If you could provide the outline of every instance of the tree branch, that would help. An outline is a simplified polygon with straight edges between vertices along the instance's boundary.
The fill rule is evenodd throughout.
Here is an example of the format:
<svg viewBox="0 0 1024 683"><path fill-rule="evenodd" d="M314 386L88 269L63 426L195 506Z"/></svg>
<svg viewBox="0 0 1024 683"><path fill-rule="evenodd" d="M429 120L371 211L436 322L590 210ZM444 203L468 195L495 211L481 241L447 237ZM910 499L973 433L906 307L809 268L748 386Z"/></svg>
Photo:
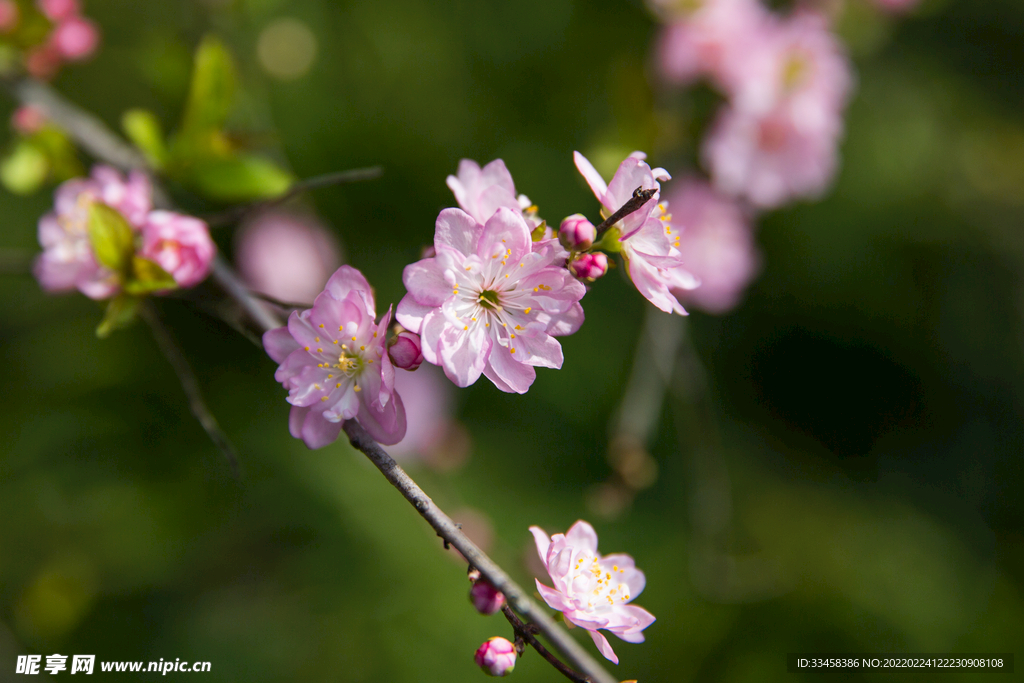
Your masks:
<svg viewBox="0 0 1024 683"><path fill-rule="evenodd" d="M350 420L344 423L344 429L354 447L364 453L391 483L448 544L455 547L493 586L504 594L510 606L534 625L580 671L594 683L618 683L589 653L548 615L501 567L480 550L385 451L366 432L358 422ZM25 79L7 85L9 89L20 102L41 107L48 116L100 160L125 168L146 168L143 158L93 116L64 99L47 85ZM213 262L211 274L229 296L236 300L264 331L283 325L282 321L253 296L226 262L219 255ZM636 192L633 198L610 218L617 220L642 205L645 200L626 210L637 198Z"/></svg>
<svg viewBox="0 0 1024 683"><path fill-rule="evenodd" d="M625 217L641 208L658 190L654 188L645 190L638 186L634 192L631 198L621 207L596 227L596 237L595 242L610 228L616 223Z"/></svg>
<svg viewBox="0 0 1024 683"><path fill-rule="evenodd" d="M521 638L531 645L539 654L561 673L575 683L591 683L591 679L587 676L581 674L572 669L559 660L538 641L535 636L536 628L533 624L525 624L506 604L502 606L501 611L512 626L518 638Z"/></svg>

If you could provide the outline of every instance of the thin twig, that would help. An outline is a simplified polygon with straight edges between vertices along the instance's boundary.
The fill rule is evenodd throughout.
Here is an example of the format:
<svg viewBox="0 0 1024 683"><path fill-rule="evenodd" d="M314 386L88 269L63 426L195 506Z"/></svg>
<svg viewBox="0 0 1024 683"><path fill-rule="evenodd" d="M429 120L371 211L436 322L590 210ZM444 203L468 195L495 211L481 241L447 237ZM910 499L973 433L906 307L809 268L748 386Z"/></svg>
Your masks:
<svg viewBox="0 0 1024 683"><path fill-rule="evenodd" d="M227 460L234 478L238 479L238 462L235 449L204 400L198 381L185 355L161 320L151 301L144 301L140 308L140 315L150 327L159 348L173 368L188 399L191 411L213 442L224 455Z"/></svg>
<svg viewBox="0 0 1024 683"><path fill-rule="evenodd" d="M211 275L231 298L238 302L256 323L265 331L279 327L285 323L260 301L250 293L247 287L242 282L223 258L218 255L214 258L211 269Z"/></svg>
<svg viewBox="0 0 1024 683"><path fill-rule="evenodd" d="M295 309L299 310L312 308L313 304L309 303L293 302L285 301L264 293L250 289L251 294L256 298L284 309Z"/></svg>
<svg viewBox="0 0 1024 683"><path fill-rule="evenodd" d="M247 215L253 212L267 209L285 203L300 194L312 190L337 185L375 179L382 175L383 169L379 166L370 167L329 173L295 182L285 193L271 199L232 208L205 218L205 222L211 227L218 227L235 223L239 221Z"/></svg>
<svg viewBox="0 0 1024 683"><path fill-rule="evenodd" d="M529 644L546 660L561 673L575 683L590 683L591 679L567 666L541 644L534 635L535 629L534 625L524 623L507 604L502 606L502 612L513 627L517 637L521 638Z"/></svg>
<svg viewBox="0 0 1024 683"><path fill-rule="evenodd" d="M631 198L616 211L596 227L597 240L611 227L616 223L628 215L638 210L658 192L657 188L643 189L639 186L634 192Z"/></svg>

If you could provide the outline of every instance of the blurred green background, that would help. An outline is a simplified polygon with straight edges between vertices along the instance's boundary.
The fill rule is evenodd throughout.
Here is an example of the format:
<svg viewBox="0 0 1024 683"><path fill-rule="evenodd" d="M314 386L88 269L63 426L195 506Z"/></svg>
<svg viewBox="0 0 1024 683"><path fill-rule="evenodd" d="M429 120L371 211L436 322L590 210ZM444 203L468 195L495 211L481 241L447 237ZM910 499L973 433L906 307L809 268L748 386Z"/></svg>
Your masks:
<svg viewBox="0 0 1024 683"><path fill-rule="evenodd" d="M757 238L766 266L739 309L722 318L695 313L682 324L688 343L642 459L646 473L631 502L603 495L623 489L609 456L609 432L637 351L647 303L615 272L585 298L587 324L564 344L565 368L541 372L529 394L509 397L484 380L458 394L459 416L473 440L465 466L445 473L411 462L408 469L445 510L493 524L492 556L528 585L529 524L559 533L582 516L596 526L604 553L627 551L647 573L648 587L636 602L658 617L641 646L611 639L622 661L615 674L644 681L747 681L878 678L880 674L788 674L786 652L1007 652L1019 646L1024 628L1024 519L1022 455L1024 444L1024 68L1024 6L1017 0L932 1L901 21L859 11L842 26L859 71L836 187L822 202L795 205L762 217ZM197 370L211 406L240 452L242 476L237 482L192 416L175 377L143 325L96 340L101 308L80 295L46 296L29 276L4 274L0 287L0 680L13 679L16 654L96 654L99 660L187 659L213 662L203 680L480 681L471 653L485 638L512 632L500 616L481 617L468 605L464 572L414 511L360 455L341 443L312 453L287 434L287 407L270 358L227 326L182 301L165 301L160 308ZM173 129L186 96L193 48L209 30L221 36L237 57L244 87L233 127L252 133L299 177L378 163L387 169L379 181L315 192L309 201L337 231L351 263L367 274L383 306L402 297L401 271L431 239L435 214L454 202L443 181L462 158L502 159L548 220L597 207L572 166L571 151L582 150L610 174L616 156L640 147L675 174L685 172L706 93L667 99L654 92L647 56L656 27L640 2L545 0L497 2L273 0L168 2L88 0L85 11L103 26L103 47L89 64L65 67L54 86L116 127L124 109L147 106ZM35 224L52 200L48 190L23 199L0 191L1 246L36 250ZM266 30L295 19L315 43L307 72L267 69ZM512 676L524 682L561 680L537 655L528 653ZM932 680L935 672L900 672L899 680ZM197 213L212 208L184 194L181 201ZM221 230L217 242L231 254L231 230Z"/></svg>

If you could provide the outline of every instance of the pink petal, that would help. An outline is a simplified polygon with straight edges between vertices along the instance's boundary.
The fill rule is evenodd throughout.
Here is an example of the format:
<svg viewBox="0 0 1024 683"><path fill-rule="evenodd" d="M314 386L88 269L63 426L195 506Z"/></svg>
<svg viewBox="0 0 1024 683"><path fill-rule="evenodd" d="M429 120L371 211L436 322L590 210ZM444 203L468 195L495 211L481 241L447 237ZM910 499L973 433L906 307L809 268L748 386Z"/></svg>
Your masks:
<svg viewBox="0 0 1024 683"><path fill-rule="evenodd" d="M615 664L619 663L618 658L606 638L596 630L594 631L588 631L598 649L604 657Z"/></svg>
<svg viewBox="0 0 1024 683"><path fill-rule="evenodd" d="M396 310L396 319L402 326L411 331L418 334L422 334L423 324L423 320L427 314L436 308L435 306L421 304L416 301L412 294L406 294L400 302Z"/></svg>
<svg viewBox="0 0 1024 683"><path fill-rule="evenodd" d="M360 299L365 303L365 310L372 319L376 317L374 299L370 285L361 272L351 266L343 265L330 277L324 289L331 293L336 300L343 301L348 298L349 294L354 291L359 292Z"/></svg>
<svg viewBox="0 0 1024 683"><path fill-rule="evenodd" d="M536 585L542 598L551 608L560 611L565 611L573 609L572 605L568 602L563 594L541 583L539 580L535 579Z"/></svg>
<svg viewBox="0 0 1024 683"><path fill-rule="evenodd" d="M434 242L435 248L439 250L443 247L454 249L464 255L473 254L482 228L470 215L460 209L450 208L441 211L436 221Z"/></svg>
<svg viewBox="0 0 1024 683"><path fill-rule="evenodd" d="M342 426L341 422L331 422L325 419L320 412L310 411L304 420L301 431L301 437L307 448L315 450L334 442L338 437Z"/></svg>
<svg viewBox="0 0 1024 683"><path fill-rule="evenodd" d="M614 211L617 207L608 207L605 198L608 191L608 187L601 176L593 166L583 155L578 152L574 151L574 161L577 168L584 178L592 191L599 201L607 207Z"/></svg>
<svg viewBox="0 0 1024 683"><path fill-rule="evenodd" d="M487 357L491 350L492 342L486 335L483 326L477 325L467 331L452 329L450 325L440 337L439 355L446 374L457 386L464 387L471 385L478 379L486 363Z"/></svg>
<svg viewBox="0 0 1024 683"><path fill-rule="evenodd" d="M597 554L598 538L595 530L590 524L583 520L579 520L566 532L565 536L567 543L573 547L587 550L591 553Z"/></svg>
<svg viewBox="0 0 1024 683"><path fill-rule="evenodd" d="M440 306L452 293L452 285L447 282L436 258L429 258L411 264L405 267L403 274L403 282L410 295L418 304L433 306Z"/></svg>
<svg viewBox="0 0 1024 683"><path fill-rule="evenodd" d="M297 406L292 406L289 415L289 431L292 437L297 438L302 438L302 427L308 414L309 414L311 409Z"/></svg>
<svg viewBox="0 0 1024 683"><path fill-rule="evenodd" d="M542 562L547 568L547 555L551 540L549 536L543 530L536 526L532 526L528 529L533 535L538 554Z"/></svg>
<svg viewBox="0 0 1024 683"><path fill-rule="evenodd" d="M350 323L355 323L357 329L363 328L368 316L358 294L352 297L352 291L347 298L338 300L331 291L323 291L315 300L309 316L312 332L322 340L316 344L330 343L341 336L343 332L354 334L349 328ZM338 329L344 325L345 330Z"/></svg>
<svg viewBox="0 0 1024 683"><path fill-rule="evenodd" d="M552 336L565 336L573 334L578 330L584 321L584 312L580 303L573 303L569 309L562 313L554 313L538 312L535 320L545 325L545 332Z"/></svg>
<svg viewBox="0 0 1024 683"><path fill-rule="evenodd" d="M277 363L283 363L286 357L294 351L300 349L299 345L294 339L285 325L281 327L271 330L265 333L262 339L264 348L270 357Z"/></svg>
<svg viewBox="0 0 1024 683"><path fill-rule="evenodd" d="M394 445L404 438L407 428L406 411L399 395L395 392L388 403L382 410L378 410L361 401L358 417L358 421L374 439L383 445Z"/></svg>
<svg viewBox="0 0 1024 683"><path fill-rule="evenodd" d="M476 254L487 263L487 259L503 261L507 258L514 261L520 260L525 254L530 253L532 247L530 231L526 223L521 216L507 208L499 208L487 222L480 237Z"/></svg>
<svg viewBox="0 0 1024 683"><path fill-rule="evenodd" d="M515 359L509 349L496 344L492 348L488 361L490 366L505 385L507 385L511 393L525 394L536 378L536 372L533 367ZM521 349L516 349L525 356L525 352ZM506 390L501 386L496 384L499 389ZM526 340L520 336L518 340Z"/></svg>

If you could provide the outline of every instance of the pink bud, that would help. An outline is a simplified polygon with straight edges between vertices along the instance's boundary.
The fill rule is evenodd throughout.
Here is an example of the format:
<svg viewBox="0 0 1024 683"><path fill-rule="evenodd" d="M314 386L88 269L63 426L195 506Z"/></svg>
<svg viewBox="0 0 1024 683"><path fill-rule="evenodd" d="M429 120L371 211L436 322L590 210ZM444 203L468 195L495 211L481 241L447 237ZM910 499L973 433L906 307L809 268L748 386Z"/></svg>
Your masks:
<svg viewBox="0 0 1024 683"><path fill-rule="evenodd" d="M606 255L601 252L583 254L573 261L570 267L571 272L576 276L582 279L593 281L601 277L607 272L608 266L608 260Z"/></svg>
<svg viewBox="0 0 1024 683"><path fill-rule="evenodd" d="M16 26L18 22L20 14L17 4L11 0L0 0L0 33L7 33L13 30Z"/></svg>
<svg viewBox="0 0 1024 683"><path fill-rule="evenodd" d="M154 261L170 274L180 287L191 287L202 281L207 275L216 250L205 223L197 218L161 210L151 212L142 228L143 244L141 255Z"/></svg>
<svg viewBox="0 0 1024 683"><path fill-rule="evenodd" d="M589 249L596 238L596 227L581 214L575 214L564 219L560 226L558 236L561 243L566 249L580 251Z"/></svg>
<svg viewBox="0 0 1024 683"><path fill-rule="evenodd" d="M502 677L512 672L515 666L518 654L514 645L506 639L501 637L492 637L481 645L476 652L474 658L476 662L489 676Z"/></svg>
<svg viewBox="0 0 1024 683"><path fill-rule="evenodd" d="M14 130L22 135L28 136L38 131L45 125L47 120L45 115L41 110L36 107L27 105L18 108L12 115L11 120L11 125Z"/></svg>
<svg viewBox="0 0 1024 683"><path fill-rule="evenodd" d="M54 48L47 44L36 47L28 52L25 59L25 67L29 74L35 78L43 80L47 80L55 76L61 65L61 57Z"/></svg>
<svg viewBox="0 0 1024 683"><path fill-rule="evenodd" d="M94 52L99 42L99 32L94 23L87 19L77 16L72 16L59 24L50 36L50 44L63 58L73 61L85 59Z"/></svg>
<svg viewBox="0 0 1024 683"><path fill-rule="evenodd" d="M419 336L403 329L393 340L388 349L389 356L395 367L410 371L416 370L424 360L421 348L421 341Z"/></svg>
<svg viewBox="0 0 1024 683"><path fill-rule="evenodd" d="M58 22L80 13L78 0L37 0L36 4L42 13L51 21Z"/></svg>
<svg viewBox="0 0 1024 683"><path fill-rule="evenodd" d="M474 583L469 594L470 600L479 613L486 615L494 614L502 607L505 602L505 598L503 594L494 587L489 581L481 578Z"/></svg>

